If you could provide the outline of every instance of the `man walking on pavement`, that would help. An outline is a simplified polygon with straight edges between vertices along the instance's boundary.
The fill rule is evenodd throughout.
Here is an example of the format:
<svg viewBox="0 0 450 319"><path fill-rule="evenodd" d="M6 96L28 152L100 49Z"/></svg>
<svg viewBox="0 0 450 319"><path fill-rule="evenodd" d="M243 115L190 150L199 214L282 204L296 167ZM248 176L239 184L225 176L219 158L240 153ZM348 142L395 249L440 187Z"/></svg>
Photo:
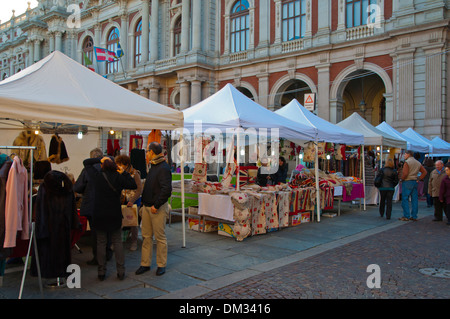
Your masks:
<svg viewBox="0 0 450 319"><path fill-rule="evenodd" d="M435 163L435 168L430 174L428 189L429 194L430 194L433 200L434 210L434 217L433 221L443 221L443 211L444 213L446 208L445 203L443 203L439 200L439 196L440 188L442 181L446 175L444 168L444 162L438 159Z"/></svg>
<svg viewBox="0 0 450 319"><path fill-rule="evenodd" d="M166 218L169 213L169 207L168 200L171 196L172 190L172 176L170 167L166 161L160 144L156 142L152 142L148 147L147 154L151 166L147 175L142 194L142 199L143 207L141 208L142 220L142 233L143 241L142 246L141 265L136 272L136 276L150 270L153 250L153 235L155 236L157 253L156 256L157 267L156 276L164 275L167 261L167 241L165 233Z"/></svg>
<svg viewBox="0 0 450 319"><path fill-rule="evenodd" d="M417 180L423 180L427 173L426 169L422 166L420 162L416 160L413 156L414 152L408 149L405 153L405 163L402 170L402 202L403 216L398 220L406 221L410 220L417 221L418 213L418 201ZM411 195L411 212L409 206L409 198ZM419 171L421 173L419 178L418 175Z"/></svg>

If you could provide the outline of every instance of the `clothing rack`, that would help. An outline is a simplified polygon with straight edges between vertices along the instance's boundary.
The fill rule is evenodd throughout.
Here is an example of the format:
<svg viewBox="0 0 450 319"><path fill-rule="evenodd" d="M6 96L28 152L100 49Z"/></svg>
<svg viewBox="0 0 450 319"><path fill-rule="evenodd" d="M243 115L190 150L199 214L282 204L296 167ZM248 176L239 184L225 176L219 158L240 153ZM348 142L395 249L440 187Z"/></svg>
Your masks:
<svg viewBox="0 0 450 319"><path fill-rule="evenodd" d="M22 277L21 285L18 299L21 299L24 285L31 248L32 243L34 243L35 256L36 258L38 276L40 289L41 297L43 297L43 288L38 256L38 251L35 234L35 222L32 221L32 204L33 174L34 150L37 148L33 146L0 146L0 149L15 149L13 150L22 149L26 149L30 150L31 154L30 158L30 167L29 190L29 218L31 227L30 232L29 246L28 249Z"/></svg>

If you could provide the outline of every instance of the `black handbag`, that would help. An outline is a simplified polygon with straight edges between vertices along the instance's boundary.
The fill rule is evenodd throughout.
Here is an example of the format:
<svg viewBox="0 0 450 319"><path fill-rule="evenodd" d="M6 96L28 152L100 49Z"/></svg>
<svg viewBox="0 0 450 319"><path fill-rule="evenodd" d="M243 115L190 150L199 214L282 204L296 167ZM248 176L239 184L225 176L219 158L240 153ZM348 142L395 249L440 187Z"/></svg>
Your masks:
<svg viewBox="0 0 450 319"><path fill-rule="evenodd" d="M375 178L374 183L375 187L380 188L382 184L383 176L384 178L383 169L381 169Z"/></svg>

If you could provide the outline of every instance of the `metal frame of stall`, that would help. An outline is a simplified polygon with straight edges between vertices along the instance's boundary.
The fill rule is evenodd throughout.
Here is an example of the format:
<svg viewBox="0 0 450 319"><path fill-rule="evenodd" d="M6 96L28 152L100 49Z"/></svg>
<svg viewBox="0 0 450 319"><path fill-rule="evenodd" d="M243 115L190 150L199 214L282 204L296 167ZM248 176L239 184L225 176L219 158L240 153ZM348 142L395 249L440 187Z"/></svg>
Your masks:
<svg viewBox="0 0 450 319"><path fill-rule="evenodd" d="M32 245L34 242L34 248L37 267L39 285L40 289L41 297L43 297L43 287L41 274L38 253L35 231L35 223L32 219L32 207L33 209L32 200L33 176L34 150L37 148L33 146L0 146L0 149L21 149L30 150L30 157L29 196L29 205L30 235L28 249L25 262L24 267L18 299L22 299L22 296L27 270Z"/></svg>

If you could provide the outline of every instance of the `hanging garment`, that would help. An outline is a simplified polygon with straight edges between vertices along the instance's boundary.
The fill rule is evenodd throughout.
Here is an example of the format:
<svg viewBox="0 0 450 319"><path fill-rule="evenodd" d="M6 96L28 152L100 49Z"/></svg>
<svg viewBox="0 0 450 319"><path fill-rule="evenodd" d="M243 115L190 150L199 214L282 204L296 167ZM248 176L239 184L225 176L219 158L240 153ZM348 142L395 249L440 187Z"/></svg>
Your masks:
<svg viewBox="0 0 450 319"><path fill-rule="evenodd" d="M142 149L143 143L143 137L140 135L130 135L130 146L129 151L131 152L132 149Z"/></svg>
<svg viewBox="0 0 450 319"><path fill-rule="evenodd" d="M71 264L71 231L74 229L79 229L81 225L77 214L75 196L73 190L73 184L66 174L58 171L51 171L45 176L44 180L39 189L36 200L36 214L35 218L36 232L36 240L38 251L39 262L42 278L50 278L63 277L67 276L67 266ZM31 268L31 275L37 276L37 267L36 263L35 252L33 252Z"/></svg>
<svg viewBox="0 0 450 319"><path fill-rule="evenodd" d="M53 135L50 142L49 151L48 161L52 163L59 164L60 164L69 160L69 157L64 143L61 137L55 134L56 135Z"/></svg>
<svg viewBox="0 0 450 319"><path fill-rule="evenodd" d="M13 163L9 171L8 178L6 185L5 217L5 239L3 247L8 248L15 247L17 234L20 230L21 234L21 239L25 240L30 238L29 237L28 194L28 178L27 171L20 158L16 156L14 158Z"/></svg>
<svg viewBox="0 0 450 319"><path fill-rule="evenodd" d="M149 134L148 136L147 147L153 142L157 142L157 143L161 144L161 137L162 135L161 130L157 130L153 129Z"/></svg>
<svg viewBox="0 0 450 319"><path fill-rule="evenodd" d="M25 130L20 133L15 139L12 146L33 146L37 148L33 152L34 161L43 161L47 160L46 149L45 143L42 136L34 134L31 130ZM25 167L29 167L31 161L30 156L30 150L19 149L14 153L21 158Z"/></svg>
<svg viewBox="0 0 450 319"><path fill-rule="evenodd" d="M12 161L7 161L2 164L0 168L0 259L4 259L8 257L11 253L12 249L10 248L3 248L5 237L5 214L6 192L6 187L9 171L12 165Z"/></svg>
<svg viewBox="0 0 450 319"><path fill-rule="evenodd" d="M141 149L132 149L130 153L130 157L131 165L136 169L140 171L141 179L145 179L147 176L147 168L146 155L145 150Z"/></svg>

